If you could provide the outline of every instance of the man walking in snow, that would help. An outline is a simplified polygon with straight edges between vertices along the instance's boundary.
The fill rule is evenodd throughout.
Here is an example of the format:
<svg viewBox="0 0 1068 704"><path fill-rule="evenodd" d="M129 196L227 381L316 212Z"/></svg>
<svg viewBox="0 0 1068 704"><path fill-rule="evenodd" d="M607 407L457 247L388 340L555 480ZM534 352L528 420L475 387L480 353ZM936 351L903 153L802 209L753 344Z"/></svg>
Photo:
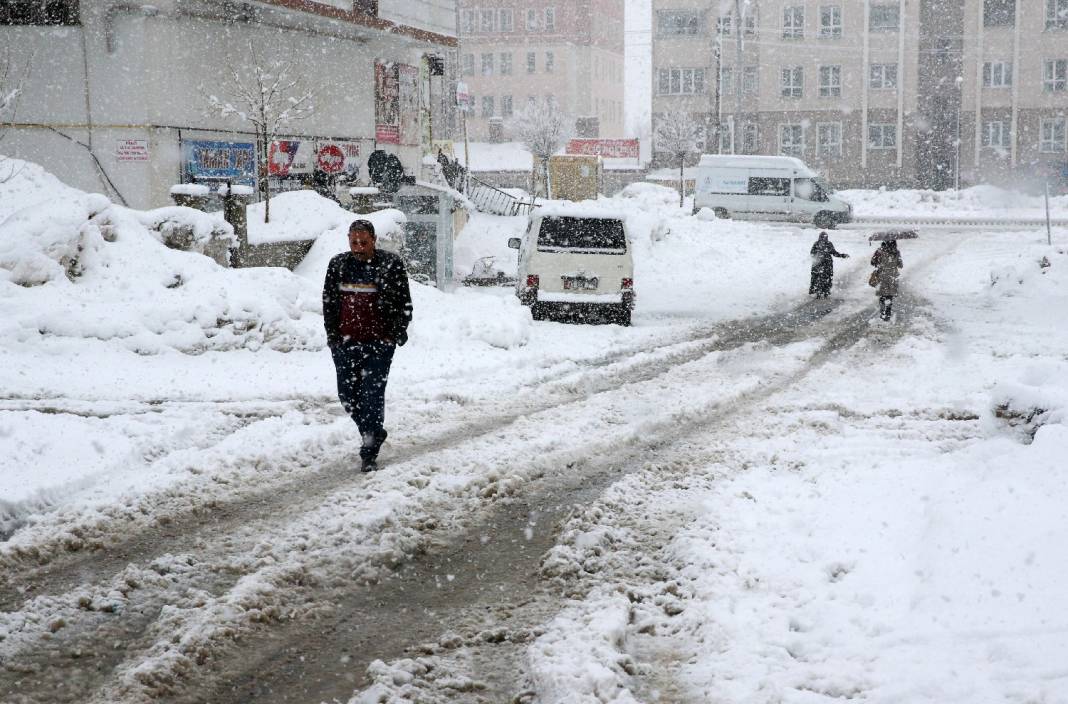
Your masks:
<svg viewBox="0 0 1068 704"><path fill-rule="evenodd" d="M348 235L349 251L337 255L329 262L323 290L323 308L326 333L336 370L339 399L357 425L362 437L361 456L363 472L377 470L377 455L388 434L384 428L385 388L395 348L407 342L407 328L412 316L412 303L406 271L400 258L394 254L376 249L376 236L373 224L366 220L357 220L351 224Z"/></svg>

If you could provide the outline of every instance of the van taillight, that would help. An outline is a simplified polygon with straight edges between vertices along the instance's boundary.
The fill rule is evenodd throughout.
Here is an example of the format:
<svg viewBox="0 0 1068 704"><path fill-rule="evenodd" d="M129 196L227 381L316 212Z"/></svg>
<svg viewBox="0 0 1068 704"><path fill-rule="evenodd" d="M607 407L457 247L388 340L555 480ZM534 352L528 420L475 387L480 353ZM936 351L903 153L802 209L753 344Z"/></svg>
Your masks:
<svg viewBox="0 0 1068 704"><path fill-rule="evenodd" d="M633 278L622 278L622 289L629 290L633 288Z"/></svg>
<svg viewBox="0 0 1068 704"><path fill-rule="evenodd" d="M527 288L535 288L535 289L539 287L540 280L538 275L527 275Z"/></svg>

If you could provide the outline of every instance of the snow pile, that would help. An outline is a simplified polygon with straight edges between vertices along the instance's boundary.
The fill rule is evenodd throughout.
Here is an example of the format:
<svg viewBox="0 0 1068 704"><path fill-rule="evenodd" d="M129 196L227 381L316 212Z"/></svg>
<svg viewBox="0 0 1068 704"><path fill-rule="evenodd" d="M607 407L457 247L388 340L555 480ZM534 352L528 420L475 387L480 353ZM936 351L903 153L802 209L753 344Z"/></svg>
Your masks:
<svg viewBox="0 0 1068 704"><path fill-rule="evenodd" d="M316 240L322 233L335 230L346 232L349 225L356 219L368 219L375 223L377 236L387 240L399 232L397 225L405 220L399 211L380 211L370 215L359 215L345 209L332 200L321 196L313 190L298 190L279 194L270 199L270 223L264 223L265 202L254 203L247 206L249 244L256 244Z"/></svg>
<svg viewBox="0 0 1068 704"><path fill-rule="evenodd" d="M1039 218L1045 215L1044 196L1033 196L988 185L981 185L959 190L936 191L917 189L889 190L848 189L840 191L836 194L854 206L855 214L859 216L919 216L936 215L950 217L990 217L1011 218L1016 217ZM1052 218L1068 217L1068 195L1049 198Z"/></svg>
<svg viewBox="0 0 1068 704"><path fill-rule="evenodd" d="M676 189L656 184L645 182L637 182L628 185L619 193L620 197L635 201L642 206L650 208L667 208L678 207L679 201L679 195Z"/></svg>

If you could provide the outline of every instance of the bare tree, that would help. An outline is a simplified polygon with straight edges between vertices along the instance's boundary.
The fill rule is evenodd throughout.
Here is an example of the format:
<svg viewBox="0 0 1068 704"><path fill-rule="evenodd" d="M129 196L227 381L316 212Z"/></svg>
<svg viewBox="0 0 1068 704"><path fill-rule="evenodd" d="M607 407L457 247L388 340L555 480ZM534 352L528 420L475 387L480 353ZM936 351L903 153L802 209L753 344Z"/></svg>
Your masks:
<svg viewBox="0 0 1068 704"><path fill-rule="evenodd" d="M30 60L28 60L21 75L10 54L10 50L0 54L0 143L5 138L9 127L14 123L19 101L29 74ZM7 169L3 168L8 158L0 153L0 183L9 180L14 174L14 168Z"/></svg>
<svg viewBox="0 0 1068 704"><path fill-rule="evenodd" d="M314 111L315 92L305 87L303 77L294 74L292 60L265 60L250 39L247 45L247 53L243 56L230 58L222 88L225 94L222 98L201 89L208 102L210 112L224 118L239 120L251 126L258 142L258 163L260 180L265 202L265 222L269 222L270 189L268 183L268 159L270 146L286 126L310 116Z"/></svg>
<svg viewBox="0 0 1068 704"><path fill-rule="evenodd" d="M685 192L684 169L685 159L689 154L697 152L703 135L703 127L687 113L674 112L661 115L657 120L656 137L657 149L669 154L678 162L679 174L680 207L684 206Z"/></svg>
<svg viewBox="0 0 1068 704"><path fill-rule="evenodd" d="M571 121L560 109L556 101L550 98L531 100L524 109L517 113L510 125L511 133L536 157L542 176L542 184L545 190L544 196L548 196L548 162L550 157L558 151L569 136Z"/></svg>

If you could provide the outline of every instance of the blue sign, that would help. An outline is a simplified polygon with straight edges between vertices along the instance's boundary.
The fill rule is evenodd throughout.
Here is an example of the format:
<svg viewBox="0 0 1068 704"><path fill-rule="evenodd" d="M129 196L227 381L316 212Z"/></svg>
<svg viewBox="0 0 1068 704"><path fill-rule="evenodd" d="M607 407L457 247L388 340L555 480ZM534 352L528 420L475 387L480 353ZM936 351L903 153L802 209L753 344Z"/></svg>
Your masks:
<svg viewBox="0 0 1068 704"><path fill-rule="evenodd" d="M217 141L199 141L195 140L182 142L183 159L187 175L191 180L200 181L208 180L217 181L227 180L239 185L256 186L256 153L254 144Z"/></svg>

